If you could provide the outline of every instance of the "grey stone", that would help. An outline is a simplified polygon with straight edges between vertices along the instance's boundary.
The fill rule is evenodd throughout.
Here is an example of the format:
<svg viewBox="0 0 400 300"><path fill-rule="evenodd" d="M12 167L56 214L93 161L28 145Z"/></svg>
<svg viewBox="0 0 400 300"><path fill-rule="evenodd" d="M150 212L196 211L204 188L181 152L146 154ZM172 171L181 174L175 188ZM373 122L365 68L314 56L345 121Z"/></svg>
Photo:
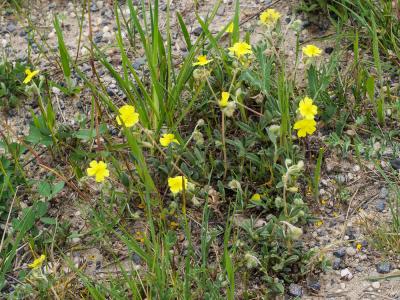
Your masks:
<svg viewBox="0 0 400 300"><path fill-rule="evenodd" d="M392 268L391 263L387 262L381 262L377 264L376 267L377 272L383 274L388 273L390 272Z"/></svg>
<svg viewBox="0 0 400 300"><path fill-rule="evenodd" d="M101 32L100 32L96 34L94 38L94 41L96 44L101 42L103 37Z"/></svg>
<svg viewBox="0 0 400 300"><path fill-rule="evenodd" d="M378 200L375 206L375 207L378 212L382 212L384 211L386 206L386 202L384 200L380 199L381 200Z"/></svg>
<svg viewBox="0 0 400 300"><path fill-rule="evenodd" d="M136 59L133 64L133 68L136 70L140 69L140 67L144 65L146 61L146 58L145 57L141 57L141 58Z"/></svg>
<svg viewBox="0 0 400 300"><path fill-rule="evenodd" d="M371 284L374 289L379 289L380 287L380 282L376 281Z"/></svg>
<svg viewBox="0 0 400 300"><path fill-rule="evenodd" d="M333 255L339 258L341 258L345 256L346 254L346 250L345 248L341 248L333 252Z"/></svg>
<svg viewBox="0 0 400 300"><path fill-rule="evenodd" d="M349 256L353 256L357 253L356 249L355 249L352 247L347 247L346 250L346 254Z"/></svg>
<svg viewBox="0 0 400 300"><path fill-rule="evenodd" d="M217 15L219 16L223 16L225 14L225 10L224 6L221 5L218 9L217 11Z"/></svg>
<svg viewBox="0 0 400 300"><path fill-rule="evenodd" d="M95 4L97 3L92 3L91 7L90 5L90 9L92 12L96 12L100 10L99 9L97 5Z"/></svg>
<svg viewBox="0 0 400 300"><path fill-rule="evenodd" d="M295 297L301 297L303 294L303 289L300 285L292 283L289 286L289 295Z"/></svg>
<svg viewBox="0 0 400 300"><path fill-rule="evenodd" d="M200 36L203 31L201 27L200 26L196 28L191 32L196 36Z"/></svg>
<svg viewBox="0 0 400 300"><path fill-rule="evenodd" d="M333 52L334 48L332 47L326 47L324 50L326 54L331 54Z"/></svg>
<svg viewBox="0 0 400 300"><path fill-rule="evenodd" d="M10 22L6 27L6 31L7 31L11 33L13 33L16 29L16 25L14 23Z"/></svg>
<svg viewBox="0 0 400 300"><path fill-rule="evenodd" d="M340 274L341 278L347 280L351 280L353 277L353 275L348 268L341 270Z"/></svg>
<svg viewBox="0 0 400 300"><path fill-rule="evenodd" d="M384 199L388 196L389 192L387 188L386 187L382 187L379 193L379 198Z"/></svg>
<svg viewBox="0 0 400 300"><path fill-rule="evenodd" d="M400 170L400 158L396 158L398 159L391 160L390 163L392 167L396 170Z"/></svg>
<svg viewBox="0 0 400 300"><path fill-rule="evenodd" d="M316 281L311 282L308 286L309 290L310 288L311 290L316 292L320 290L321 289L321 285L320 282Z"/></svg>
<svg viewBox="0 0 400 300"><path fill-rule="evenodd" d="M342 260L341 259L336 257L333 261L332 263L332 267L334 270L338 270L341 269L342 264Z"/></svg>

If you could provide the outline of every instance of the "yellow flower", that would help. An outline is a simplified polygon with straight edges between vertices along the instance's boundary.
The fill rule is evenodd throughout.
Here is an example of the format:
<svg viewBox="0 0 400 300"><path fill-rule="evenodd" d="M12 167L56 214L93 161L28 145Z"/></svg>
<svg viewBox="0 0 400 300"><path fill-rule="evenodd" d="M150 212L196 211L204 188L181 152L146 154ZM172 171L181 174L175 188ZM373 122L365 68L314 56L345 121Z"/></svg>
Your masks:
<svg viewBox="0 0 400 300"><path fill-rule="evenodd" d="M308 57L317 57L321 55L322 51L321 49L314 45L311 45L311 44L302 48L302 52Z"/></svg>
<svg viewBox="0 0 400 300"><path fill-rule="evenodd" d="M277 11L273 9L267 9L267 10L263 12L260 16L260 21L265 25L273 25L278 21L281 16L281 14Z"/></svg>
<svg viewBox="0 0 400 300"><path fill-rule="evenodd" d="M233 47L229 47L228 49L230 52L230 54L235 56L240 59L243 56L247 54L252 54L251 46L248 43L244 42L238 42L234 44Z"/></svg>
<svg viewBox="0 0 400 300"><path fill-rule="evenodd" d="M221 108L223 108L227 106L228 104L228 102L230 95L228 92L222 92L221 96L221 100L218 103Z"/></svg>
<svg viewBox="0 0 400 300"><path fill-rule="evenodd" d="M43 263L46 258L46 257L43 253L42 255L34 260L33 263L29 264L28 267L32 269L36 269L42 266Z"/></svg>
<svg viewBox="0 0 400 300"><path fill-rule="evenodd" d="M94 176L97 183L98 182L103 182L105 179L105 177L109 177L109 171L107 168L107 164L102 161L97 162L97 161L94 160L90 162L90 168L87 168L87 174L90 176Z"/></svg>
<svg viewBox="0 0 400 300"><path fill-rule="evenodd" d="M311 135L312 134L316 131L316 121L312 119L313 120L305 119L301 119L303 120L298 120L294 125L294 129L298 130L297 134L299 138L300 137L306 137L307 134Z"/></svg>
<svg viewBox="0 0 400 300"><path fill-rule="evenodd" d="M250 200L252 201L256 201L257 202L261 200L261 195L257 193L256 193L254 194L253 194Z"/></svg>
<svg viewBox="0 0 400 300"><path fill-rule="evenodd" d="M176 194L182 191L187 189L188 181L186 177L182 176L175 176L177 177L168 178L168 184L170 189L173 194Z"/></svg>
<svg viewBox="0 0 400 300"><path fill-rule="evenodd" d="M206 56L205 55L201 55L197 57L197 60L199 60L195 63L193 63L193 66L202 66L206 65L212 61L213 60L208 60Z"/></svg>
<svg viewBox="0 0 400 300"><path fill-rule="evenodd" d="M307 97L304 98L304 99L300 101L299 106L299 111L302 117L303 117L310 120L315 118L314 117L317 113L317 109L318 109L316 105L313 105L313 101L311 98Z"/></svg>
<svg viewBox="0 0 400 300"><path fill-rule="evenodd" d="M234 27L234 25L232 21L227 28L225 32L229 33L233 33Z"/></svg>
<svg viewBox="0 0 400 300"><path fill-rule="evenodd" d="M135 240L141 243L144 243L144 236L143 232L139 231L135 232Z"/></svg>
<svg viewBox="0 0 400 300"><path fill-rule="evenodd" d="M118 109L119 114L120 115L115 118L119 126L120 125L124 124L127 128L134 126L139 120L139 114L135 112L135 110L134 106L130 105L125 105Z"/></svg>
<svg viewBox="0 0 400 300"><path fill-rule="evenodd" d="M170 229L174 230L175 229L179 226L179 223L175 222L176 221L171 221L169 224Z"/></svg>
<svg viewBox="0 0 400 300"><path fill-rule="evenodd" d="M359 252L362 248L362 244L358 243L356 244L356 248Z"/></svg>
<svg viewBox="0 0 400 300"><path fill-rule="evenodd" d="M323 225L323 221L321 220L319 220L315 222L315 226L318 227L322 226Z"/></svg>
<svg viewBox="0 0 400 300"><path fill-rule="evenodd" d="M176 139L174 134L163 134L163 136L159 139L160 143L163 147L167 147L172 143L180 144L178 140Z"/></svg>
<svg viewBox="0 0 400 300"><path fill-rule="evenodd" d="M33 78L33 77L39 73L39 70L36 70L32 72L29 68L25 70L26 77L23 82L25 84L29 83Z"/></svg>

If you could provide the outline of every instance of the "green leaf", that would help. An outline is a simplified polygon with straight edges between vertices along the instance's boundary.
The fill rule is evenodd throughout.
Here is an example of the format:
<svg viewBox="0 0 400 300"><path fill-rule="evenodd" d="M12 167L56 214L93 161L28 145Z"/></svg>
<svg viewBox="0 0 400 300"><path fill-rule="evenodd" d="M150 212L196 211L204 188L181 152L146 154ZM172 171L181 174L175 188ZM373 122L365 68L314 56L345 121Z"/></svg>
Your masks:
<svg viewBox="0 0 400 300"><path fill-rule="evenodd" d="M65 182L61 181L57 183L52 186L52 191L50 197L51 198L52 198L57 194L64 188L65 184Z"/></svg>
<svg viewBox="0 0 400 300"><path fill-rule="evenodd" d="M55 225L57 222L58 221L54 218L47 217L44 217L40 218L40 221L45 224L50 225Z"/></svg>
<svg viewBox="0 0 400 300"><path fill-rule="evenodd" d="M51 187L50 183L49 183L45 181L40 183L39 182L38 189L38 193L41 195L45 197L49 197L51 194Z"/></svg>

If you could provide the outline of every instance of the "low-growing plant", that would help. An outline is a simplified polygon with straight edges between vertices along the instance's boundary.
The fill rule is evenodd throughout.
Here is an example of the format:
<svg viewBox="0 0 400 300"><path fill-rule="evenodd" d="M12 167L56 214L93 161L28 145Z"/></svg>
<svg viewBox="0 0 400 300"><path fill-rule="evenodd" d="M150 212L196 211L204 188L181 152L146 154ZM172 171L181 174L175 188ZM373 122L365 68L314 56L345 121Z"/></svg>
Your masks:
<svg viewBox="0 0 400 300"><path fill-rule="evenodd" d="M23 82L25 75L24 73L27 65L17 61L13 62L4 59L0 61L0 107L4 110L8 110L17 107L21 102L21 100L26 93L25 90L25 85Z"/></svg>

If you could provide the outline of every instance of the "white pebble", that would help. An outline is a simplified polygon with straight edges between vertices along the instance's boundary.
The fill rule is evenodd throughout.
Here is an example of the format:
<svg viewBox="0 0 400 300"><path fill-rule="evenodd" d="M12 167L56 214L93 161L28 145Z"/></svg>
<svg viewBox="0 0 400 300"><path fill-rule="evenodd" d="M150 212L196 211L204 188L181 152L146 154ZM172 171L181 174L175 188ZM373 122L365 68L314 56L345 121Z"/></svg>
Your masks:
<svg viewBox="0 0 400 300"><path fill-rule="evenodd" d="M353 277L353 275L348 268L341 270L340 274L341 278L347 280L351 280Z"/></svg>
<svg viewBox="0 0 400 300"><path fill-rule="evenodd" d="M377 281L372 283L372 287L375 289L379 289L380 287L380 282Z"/></svg>

